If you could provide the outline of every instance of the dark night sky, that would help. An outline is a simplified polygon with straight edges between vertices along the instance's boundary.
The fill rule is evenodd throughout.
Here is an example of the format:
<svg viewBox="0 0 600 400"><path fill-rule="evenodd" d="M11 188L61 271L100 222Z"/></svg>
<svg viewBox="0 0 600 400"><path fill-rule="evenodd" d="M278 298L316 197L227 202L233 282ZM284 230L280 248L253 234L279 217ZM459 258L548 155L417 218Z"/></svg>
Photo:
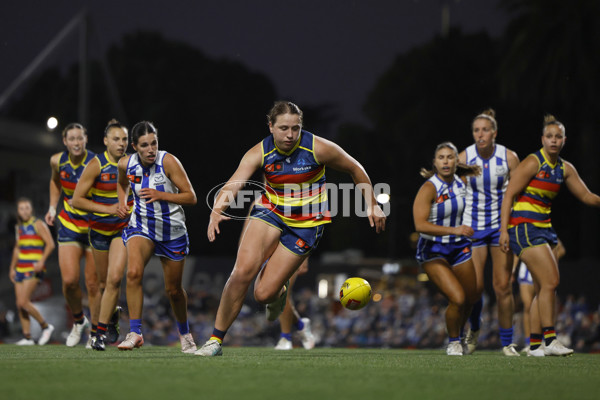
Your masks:
<svg viewBox="0 0 600 400"><path fill-rule="evenodd" d="M238 61L255 71L264 73L273 81L280 96L304 104L332 103L336 106L343 121L362 121L360 110L367 94L383 71L389 67L396 55L428 41L440 32L442 0L306 0L295 2L277 0L193 1L172 1L167 8L164 1L76 1L56 0L48 2L23 0L18 2L2 2L0 9L3 21L0 25L0 91L4 91L51 40L82 8L86 7L104 46L120 39L123 34L140 29L159 31L168 38L186 42L215 58L226 58ZM446 0L450 7L451 25L461 27L466 33L486 30L493 36L500 35L508 19L505 11L497 9L497 0ZM77 38L71 36L42 66L65 65L77 59Z"/></svg>

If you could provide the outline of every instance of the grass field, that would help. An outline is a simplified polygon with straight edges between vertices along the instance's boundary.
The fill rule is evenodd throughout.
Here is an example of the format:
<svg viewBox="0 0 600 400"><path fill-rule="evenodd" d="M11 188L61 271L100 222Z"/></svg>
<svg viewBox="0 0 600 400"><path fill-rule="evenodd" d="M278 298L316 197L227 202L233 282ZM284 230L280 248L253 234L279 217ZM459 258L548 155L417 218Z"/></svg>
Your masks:
<svg viewBox="0 0 600 400"><path fill-rule="evenodd" d="M0 345L0 391L3 399L136 399L238 399L242 400L267 399L339 400L354 399L574 399L598 399L600 395L600 355L579 354L566 358L503 357L500 352L480 351L470 356L450 357L442 350L324 349L303 350L298 348L288 352L277 352L270 348L224 348L224 357L206 358L182 354L177 347L144 347L131 352L119 352L114 346L103 352L93 352L81 346L70 348L60 345L21 347L13 345Z"/></svg>

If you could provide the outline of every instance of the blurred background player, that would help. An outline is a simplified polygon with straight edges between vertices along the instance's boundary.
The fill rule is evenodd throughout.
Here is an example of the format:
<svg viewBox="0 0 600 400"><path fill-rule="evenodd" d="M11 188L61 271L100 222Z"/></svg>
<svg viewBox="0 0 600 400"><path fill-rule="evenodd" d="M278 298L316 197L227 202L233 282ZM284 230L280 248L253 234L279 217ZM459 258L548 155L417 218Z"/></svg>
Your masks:
<svg viewBox="0 0 600 400"><path fill-rule="evenodd" d="M445 142L438 145L435 149L432 170L421 169L421 175L427 180L418 191L413 204L413 216L416 230L420 235L417 247L416 259L430 279L447 299L449 303L445 314L449 342L446 351L448 355L460 356L464 354L463 347L460 341L460 331L471 311L472 306L477 300L476 278L471 252L471 243L468 239L474 232L473 228L462 224L462 214L464 209L466 192L464 177L481 173L477 165L470 166L458 162L458 151L452 143Z"/></svg>
<svg viewBox="0 0 600 400"><path fill-rule="evenodd" d="M196 348L189 326L187 314L187 294L182 285L183 272L185 265L185 258L189 251L189 240L185 223L185 216L182 205L196 205L197 200L195 192L185 170L179 160L172 154L158 150L158 131L151 122L143 121L135 124L131 131L131 141L135 153L121 158L118 163L118 202L117 215L124 220L131 214L128 225L123 230L123 237L127 251L127 286L126 291L128 308L130 319L130 331L124 340L118 346L119 350L130 350L141 347L144 342L141 329L142 325L143 292L142 283L144 270L152 255L158 256L163 268L166 293L175 316L180 338L182 353L194 353ZM128 205L130 189L134 196L133 211Z"/></svg>
<svg viewBox="0 0 600 400"><path fill-rule="evenodd" d="M497 303L500 337L503 348L503 354L507 356L519 356L513 341L513 326L514 300L512 290L512 252L504 253L499 246L500 209L511 171L515 169L520 162L516 153L495 142L498 132L494 109L487 109L474 118L471 126L474 143L459 154L459 162L469 165L478 165L482 171L480 175L470 177L467 181L467 193L463 219L464 224L474 229L474 234L470 239L472 243L472 258L476 273L479 300L475 303L469 319L470 326L465 338L466 347L470 353L475 351L480 330L481 314L483 304L481 296L484 289L484 272L489 252L492 258L493 278L493 286Z"/></svg>
<svg viewBox="0 0 600 400"><path fill-rule="evenodd" d="M16 303L21 324L23 338L15 344L20 345L35 345L35 341L31 337L30 315L41 325L42 332L38 341L38 345L45 345L49 341L54 330L54 326L48 323L31 301L32 294L37 286L44 278L46 271L45 262L55 248L55 244L47 225L41 220L35 217L31 201L27 198L19 198L17 202L17 210L16 241L9 270L9 276L15 287Z"/></svg>
<svg viewBox="0 0 600 400"><path fill-rule="evenodd" d="M285 307L279 318L281 332L279 340L275 347L275 350L290 350L293 348L292 337L292 328L296 329L300 338L303 347L308 350L314 348L315 344L315 340L311 328L311 322L309 318L302 318L295 307L291 294L292 288L298 276L308 272L308 258L306 258L292 277L289 282L288 293Z"/></svg>
<svg viewBox="0 0 600 400"><path fill-rule="evenodd" d="M261 304L266 304L267 319L274 322L285 308L289 280L318 243L326 224L331 222L325 188L325 166L350 174L365 199L370 224L378 233L385 228L385 216L376 201L370 180L362 165L334 143L303 130L303 113L296 104L285 101L277 101L267 116L270 135L246 152L237 169L216 198L210 217L207 233L208 239L212 242L220 232L219 223L231 218L223 214L228 207L227 199L236 198L239 191L257 170L262 170L266 177L267 191L252 209L251 218L243 231L234 268L224 288L218 309L212 336L195 354L202 356L222 356L222 344L227 331L239 314L250 285L255 279L254 298Z"/></svg>
<svg viewBox="0 0 600 400"><path fill-rule="evenodd" d="M559 155L566 141L566 131L564 125L551 115L547 115L544 119L542 138L542 148L524 159L511 176L502 207L500 244L504 252L512 251L524 261L532 275L537 291L530 308L537 311L531 313L530 356L559 356L572 354L573 350L567 348L557 340L554 326L556 290L560 280L557 261L551 248L557 244L557 238L551 223L550 214L553 200L564 182L572 194L586 205L600 207L600 197L589 190L572 164L562 159ZM537 316L539 311L539 328L533 318ZM545 348L540 348L543 337Z"/></svg>
<svg viewBox="0 0 600 400"><path fill-rule="evenodd" d="M86 165L95 157L95 153L86 149L87 141L87 130L79 123L69 123L62 132L64 144L68 150L53 155L50 160L51 176L49 187L49 209L45 217L47 225L53 226L56 216L56 208L62 192L63 196L63 206L58 216L59 223L58 232L58 253L62 282L62 288L65 299L71 311L73 319L73 327L66 341L66 346L73 347L80 342L83 331L89 326L89 322L83 313L82 292L80 285L80 260L85 259L84 273L93 335L98 321L101 297L96 270L89 243L89 214L73 207L71 201L76 185ZM86 346L91 348L91 335Z"/></svg>
<svg viewBox="0 0 600 400"><path fill-rule="evenodd" d="M515 269L517 273L517 280L519 287L519 292L523 307L523 318L522 318L524 341L524 348L520 351L529 355L530 353L530 331L531 319L530 317L531 305L536 292L532 276L524 262L522 262L519 258L515 257ZM558 243L552 250L557 261L561 259L566 253L566 250L562 242L558 238ZM538 316L536 320L540 320Z"/></svg>
<svg viewBox="0 0 600 400"><path fill-rule="evenodd" d="M74 207L90 213L90 224L89 237L95 262L102 297L97 334L92 339L91 347L96 350L105 350L105 342L112 343L117 342L119 335L119 324L120 309L118 302L122 280L126 266L127 256L121 235L122 230L127 224L129 218L122 219L117 216L118 199L116 190L118 175L117 163L121 157L125 155L128 144L128 133L126 127L113 119L108 124L104 132L104 142L106 149L102 154L98 154L86 166L77 184L72 201ZM132 204L133 200L130 193L128 204Z"/></svg>

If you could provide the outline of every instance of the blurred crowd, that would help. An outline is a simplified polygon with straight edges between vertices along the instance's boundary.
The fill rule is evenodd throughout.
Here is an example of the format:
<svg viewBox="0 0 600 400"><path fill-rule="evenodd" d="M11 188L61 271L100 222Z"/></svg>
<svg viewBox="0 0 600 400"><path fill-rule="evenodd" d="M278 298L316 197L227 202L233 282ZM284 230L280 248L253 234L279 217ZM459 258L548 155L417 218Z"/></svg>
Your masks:
<svg viewBox="0 0 600 400"><path fill-rule="evenodd" d="M319 347L425 348L443 348L446 343L445 318L446 300L427 283L422 283L412 279L397 280L383 281L374 286L374 294L380 294L380 301L373 301L364 309L357 311L345 310L335 298L320 298L310 288L300 288L292 295L300 315L311 319L313 332ZM600 352L600 308L590 309L584 297L569 295L559 301L556 327L561 341L579 352ZM277 322L267 323L263 309L249 297L240 315L227 334L226 346L274 346L279 337L279 327ZM159 293L155 296L146 296L144 303L144 337L147 344L166 345L178 342L177 329L166 297ZM194 337L199 344L210 337L219 300L218 294L200 290L189 290L189 315ZM495 305L491 299L484 294L484 307L482 315L482 327L478 349L501 349ZM517 290L515 290L516 307L514 340L521 348L524 343L522 324L522 309Z"/></svg>

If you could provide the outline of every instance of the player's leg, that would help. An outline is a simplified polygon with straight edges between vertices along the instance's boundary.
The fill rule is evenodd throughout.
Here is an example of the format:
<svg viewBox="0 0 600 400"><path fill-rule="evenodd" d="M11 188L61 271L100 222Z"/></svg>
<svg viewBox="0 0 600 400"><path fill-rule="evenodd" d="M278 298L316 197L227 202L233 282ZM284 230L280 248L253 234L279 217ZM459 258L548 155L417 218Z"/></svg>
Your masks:
<svg viewBox="0 0 600 400"><path fill-rule="evenodd" d="M531 324L531 307L534 295L534 288L532 284L526 283L521 283L519 286L519 290L520 296L523 306L523 332L525 340L525 346L524 351L528 353L530 344ZM540 315L536 313L536 315Z"/></svg>
<svg viewBox="0 0 600 400"><path fill-rule="evenodd" d="M84 270L85 285L87 291L90 314L91 325L92 329L91 336L95 336L99 317L101 301L101 296L102 296L99 283L99 279L91 248L88 247L84 252L85 265Z"/></svg>
<svg viewBox="0 0 600 400"><path fill-rule="evenodd" d="M245 226L241 236L235 265L224 287L217 312L213 333L210 338L195 354L202 356L216 356L222 354L221 345L228 330L237 317L241 309L249 287L258 274L262 265L273 253L277 247L281 234L281 230L271 225L256 219L251 219Z"/></svg>
<svg viewBox="0 0 600 400"><path fill-rule="evenodd" d="M513 342L513 337L514 331L513 326L514 304L514 299L512 289L512 280L513 258L512 250L506 253L502 251L499 246L491 246L490 249L493 267L493 286L497 302L498 318L500 329L500 337L503 348L503 354L510 356L517 356L519 355Z"/></svg>
<svg viewBox="0 0 600 400"><path fill-rule="evenodd" d="M111 327L111 320L115 312L120 294L121 284L125 270L127 259L127 253L121 237L116 237L110 243L109 251L107 253L107 262L106 283L104 291L102 295L98 327L98 339L91 346L97 350L104 350L105 346L105 342L112 343L116 342L119 336L118 325L118 321Z"/></svg>
<svg viewBox="0 0 600 400"><path fill-rule="evenodd" d="M447 351L449 355L463 355L459 337L460 333L461 325L465 318L466 296L464 288L446 260L440 258L429 261L422 264L424 270L430 279L448 300L448 306L445 313L446 324L449 337L449 345Z"/></svg>
<svg viewBox="0 0 600 400"><path fill-rule="evenodd" d="M29 314L26 309L22 305L26 302L26 298L24 284L25 280L14 283L15 290L15 294L17 310L21 326L23 338L16 344L21 345L33 345L34 342L31 336L31 323L29 318Z"/></svg>
<svg viewBox="0 0 600 400"><path fill-rule="evenodd" d="M473 305L472 310L469 316L469 328L465 336L465 343L469 354L474 352L477 346L481 323L481 316L483 305L483 300L482 295L484 288L484 272L488 254L488 245L479 240L480 245L472 247L472 259L475 270L477 299Z"/></svg>
<svg viewBox="0 0 600 400"><path fill-rule="evenodd" d="M297 277L297 272L290 279L288 289L288 293L285 306L283 311L279 317L280 328L281 332L279 341L275 347L276 350L292 350L292 326L301 319L294 306L291 292Z"/></svg>

